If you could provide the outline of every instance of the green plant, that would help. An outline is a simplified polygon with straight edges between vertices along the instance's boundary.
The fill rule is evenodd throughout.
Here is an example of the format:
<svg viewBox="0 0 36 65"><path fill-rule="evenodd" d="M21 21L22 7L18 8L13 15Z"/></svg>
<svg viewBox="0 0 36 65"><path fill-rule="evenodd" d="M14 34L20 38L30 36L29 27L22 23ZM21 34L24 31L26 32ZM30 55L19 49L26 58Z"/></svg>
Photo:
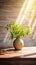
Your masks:
<svg viewBox="0 0 36 65"><path fill-rule="evenodd" d="M7 27L9 30L11 34L11 38L15 38L26 37L26 35L28 35L29 33L29 36L32 32L32 28L30 27L25 27L24 24L15 24L9 23L7 26Z"/></svg>

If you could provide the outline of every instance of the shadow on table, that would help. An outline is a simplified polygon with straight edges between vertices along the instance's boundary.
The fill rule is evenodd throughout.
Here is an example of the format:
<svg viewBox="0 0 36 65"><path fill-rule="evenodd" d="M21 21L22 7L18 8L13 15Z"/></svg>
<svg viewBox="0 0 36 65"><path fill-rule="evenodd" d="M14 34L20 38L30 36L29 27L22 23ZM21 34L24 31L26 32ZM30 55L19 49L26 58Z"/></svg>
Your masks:
<svg viewBox="0 0 36 65"><path fill-rule="evenodd" d="M21 50L17 50L13 48L8 48L6 49L0 49L0 55L3 55L7 53L8 55L9 51L11 53L13 51L19 51Z"/></svg>

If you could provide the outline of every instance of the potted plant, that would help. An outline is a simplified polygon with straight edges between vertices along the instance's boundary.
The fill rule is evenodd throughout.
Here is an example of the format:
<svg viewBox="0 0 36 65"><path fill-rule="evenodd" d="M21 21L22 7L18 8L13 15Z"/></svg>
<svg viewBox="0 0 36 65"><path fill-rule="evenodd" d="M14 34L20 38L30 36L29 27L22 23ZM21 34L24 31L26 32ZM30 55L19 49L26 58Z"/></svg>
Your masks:
<svg viewBox="0 0 36 65"><path fill-rule="evenodd" d="M23 48L22 47L24 46L24 43L22 39L24 37L26 37L26 35L30 35L32 30L32 28L31 27L27 27L23 25L25 24L15 24L9 23L7 26L7 28L9 31L11 35L10 35L12 40L14 38L16 39L13 41L13 45L15 49L19 50Z"/></svg>

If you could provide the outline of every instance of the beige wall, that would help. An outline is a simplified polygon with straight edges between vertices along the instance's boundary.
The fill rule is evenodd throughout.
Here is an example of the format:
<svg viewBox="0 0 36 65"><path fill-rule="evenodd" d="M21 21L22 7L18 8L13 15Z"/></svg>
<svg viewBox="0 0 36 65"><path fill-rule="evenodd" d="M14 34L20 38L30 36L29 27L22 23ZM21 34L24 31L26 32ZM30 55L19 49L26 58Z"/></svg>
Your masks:
<svg viewBox="0 0 36 65"><path fill-rule="evenodd" d="M23 1L26 1L24 0L0 0L0 46L11 46L11 44L9 43L2 43L4 39L7 32L7 31L4 26L8 25L6 24L10 22L15 22L19 13L21 7L23 3Z"/></svg>
<svg viewBox="0 0 36 65"><path fill-rule="evenodd" d="M5 30L6 31L4 27L5 26L6 26L7 23L11 22L15 22L19 12L23 2L23 0L19 1L21 0L0 0L0 40L1 40L3 39L5 35L6 34ZM2 25L3 27L1 28ZM2 38L2 39L1 39L1 38Z"/></svg>

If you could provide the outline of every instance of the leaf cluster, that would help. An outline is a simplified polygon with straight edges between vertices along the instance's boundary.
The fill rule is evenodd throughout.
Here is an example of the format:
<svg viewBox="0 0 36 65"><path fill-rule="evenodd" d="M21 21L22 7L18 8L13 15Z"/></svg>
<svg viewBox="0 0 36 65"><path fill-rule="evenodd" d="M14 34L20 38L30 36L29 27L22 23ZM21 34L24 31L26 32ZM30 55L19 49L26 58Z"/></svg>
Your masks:
<svg viewBox="0 0 36 65"><path fill-rule="evenodd" d="M15 38L26 37L26 35L31 35L32 33L32 28L30 27L25 27L23 23L22 25L20 24L15 24L9 23L7 26L7 27L9 30L11 34L11 38Z"/></svg>

